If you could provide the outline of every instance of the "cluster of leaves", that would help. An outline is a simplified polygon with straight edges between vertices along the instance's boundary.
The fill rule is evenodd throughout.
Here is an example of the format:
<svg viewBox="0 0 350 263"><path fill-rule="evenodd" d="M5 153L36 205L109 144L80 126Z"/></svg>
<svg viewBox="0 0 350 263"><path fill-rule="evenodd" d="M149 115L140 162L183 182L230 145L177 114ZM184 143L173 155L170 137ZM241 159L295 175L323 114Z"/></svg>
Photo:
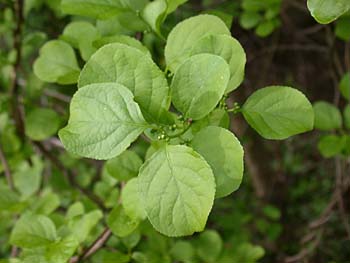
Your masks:
<svg viewBox="0 0 350 263"><path fill-rule="evenodd" d="M272 33L275 29L279 27L281 23L279 17L281 6L282 0L270 0L266 1L252 0L242 0L242 7L243 11L240 17L240 25L245 29L251 29L255 28L255 34L261 37L266 37Z"/></svg>
<svg viewBox="0 0 350 263"><path fill-rule="evenodd" d="M321 137L318 144L318 148L322 155L326 158L343 155L348 157L350 154L350 137L348 134L348 130L350 130L350 107L349 103L347 103L342 112L334 105L330 103L323 101L319 101L313 104L315 115L315 128L319 130L327 133ZM350 74L348 73L343 76L343 77L339 85L339 90L342 95L348 102L350 97Z"/></svg>
<svg viewBox="0 0 350 263"><path fill-rule="evenodd" d="M11 115L11 98L5 95L0 97L0 142L13 174L14 190L9 188L3 179L0 185L1 232L6 236L7 229L12 228L8 244L1 252L6 255L10 245L21 248L21 254L12 262L66 262L86 245L92 243L103 229L103 221L114 235L107 242L107 247L118 248L118 252L102 249L92 258L92 262L170 262L174 260L189 262L254 262L263 256L264 252L261 248L231 236L223 238L216 231L208 230L190 239L171 239L157 233L154 229L167 236L185 236L204 230L210 212L216 198L224 197L237 190L241 183L243 174L243 149L240 142L230 130L229 114L242 114L246 121L264 138L279 140L313 129L314 116L312 106L300 91L286 86L269 86L256 91L241 106L236 103L229 109L226 101L230 92L236 90L243 81L246 56L241 44L232 37L227 24L217 16L205 14L192 17L177 24L165 38L162 23L185 0L133 0L125 1L63 0L59 1L26 1L25 16L30 19L31 12L38 12L43 8L50 8L56 16L75 15L74 20L66 26L58 39L46 42L47 36L41 32L28 30L24 32L22 47L23 71L21 75L25 81L25 142L18 136ZM32 147L43 140L49 145L52 138L67 120L56 112L62 112L62 105L57 105L57 98L62 99L56 89L68 94L75 93L70 103L70 113L67 126L59 131L59 136L68 153L59 153L57 159L64 167L53 168L50 161ZM1 86L10 87L16 52L11 46L15 20L11 9L5 9L0 28L9 49L1 53L1 60L6 61L1 68ZM267 220L261 219L256 224L260 233L277 239L281 227L273 221L280 217L279 212L270 207L265 209ZM160 41L166 41L164 54L165 62L154 63L152 46ZM101 178L95 181L95 166L80 157L104 160ZM278 5L274 5L255 11L265 13L265 18L275 20ZM63 168L75 170L73 176L77 182L63 178L68 173ZM81 195L85 188L93 188L92 198ZM41 45L33 70L29 65ZM142 42L132 37L136 32L144 34ZM147 236L147 242L140 242L142 236ZM97 205L89 199L103 201ZM223 243L233 246L225 250ZM7 168L1 163L0 172ZM42 176L49 171L49 179Z"/></svg>

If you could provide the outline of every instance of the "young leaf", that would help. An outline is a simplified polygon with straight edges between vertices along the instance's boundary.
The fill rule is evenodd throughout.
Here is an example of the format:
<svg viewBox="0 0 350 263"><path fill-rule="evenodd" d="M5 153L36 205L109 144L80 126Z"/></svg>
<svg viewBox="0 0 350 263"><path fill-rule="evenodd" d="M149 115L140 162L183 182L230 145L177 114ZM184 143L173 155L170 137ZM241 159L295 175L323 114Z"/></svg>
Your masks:
<svg viewBox="0 0 350 263"><path fill-rule="evenodd" d="M311 14L315 19L318 22L322 24L327 24L335 20L350 9L350 2L347 0L308 0L307 3L308 9L310 10Z"/></svg>
<svg viewBox="0 0 350 263"><path fill-rule="evenodd" d="M215 180L211 168L201 156L188 147L179 145L173 146L168 145L164 147L153 154L151 158L147 160L141 168L139 176L139 189L144 207L148 218L156 230L167 236L180 236L189 235L204 229L209 213L212 207L215 194Z"/></svg>
<svg viewBox="0 0 350 263"><path fill-rule="evenodd" d="M345 145L346 141L342 137L335 135L326 135L321 138L317 145L318 149L322 155L323 157L328 158L333 157L341 153Z"/></svg>
<svg viewBox="0 0 350 263"><path fill-rule="evenodd" d="M141 203L140 196L138 189L138 178L134 178L127 182L127 183L123 189L122 194L122 204L126 214L131 218L134 219L142 219L142 220L146 218L146 214L144 210L144 208Z"/></svg>
<svg viewBox="0 0 350 263"><path fill-rule="evenodd" d="M176 242L172 248L171 247L170 253L172 256L176 261L185 262L191 262L193 259L195 255L195 251L193 245L188 241L184 241L180 240Z"/></svg>
<svg viewBox="0 0 350 263"><path fill-rule="evenodd" d="M216 106L224 94L226 88L229 80L230 74L229 67L224 59L218 56L209 54L200 54L191 57L181 64L175 74L171 85L172 97L172 101L177 110L181 111L184 115L185 118L191 118L195 120L201 119L211 112Z"/></svg>
<svg viewBox="0 0 350 263"><path fill-rule="evenodd" d="M38 78L44 81L49 82L56 82L59 84L72 84L76 83L80 72L80 69L77 62L73 48L70 45L63 41L57 40L53 40L48 42L41 48L39 54L39 58L35 62L33 66L34 72Z"/></svg>
<svg viewBox="0 0 350 263"><path fill-rule="evenodd" d="M168 5L166 0L155 0L153 1L148 3L142 11L141 15L143 18L151 27L157 34L161 35L161 31L160 28L162 23L165 19L167 14L167 9Z"/></svg>
<svg viewBox="0 0 350 263"><path fill-rule="evenodd" d="M129 150L127 150L123 152L123 153L116 157L107 161L106 164L106 168L109 174L113 177L120 181L126 181L132 178L137 176L139 169L142 165L142 161L140 157L134 152Z"/></svg>
<svg viewBox="0 0 350 263"><path fill-rule="evenodd" d="M117 205L109 214L107 219L107 223L113 234L119 237L125 237L129 235L137 228L139 224L139 220L130 218L126 215L124 210L122 206L121 205Z"/></svg>
<svg viewBox="0 0 350 263"><path fill-rule="evenodd" d="M297 90L289 87L279 86L271 86L259 90L253 93L246 101L242 108L243 115L247 122L263 137L267 139L272 139L279 140L287 138L294 135L309 131L313 129L314 117L312 106L304 94Z"/></svg>
<svg viewBox="0 0 350 263"><path fill-rule="evenodd" d="M117 0L62 0L61 4L61 8L64 13L74 15L84 16L99 19L106 19L114 16L123 11L127 8L123 3L123 1Z"/></svg>
<svg viewBox="0 0 350 263"><path fill-rule="evenodd" d="M341 128L342 124L342 117L340 112L338 108L337 108L333 105L327 102L321 101L314 103L313 108L314 108L315 118L314 124L317 129L328 131Z"/></svg>
<svg viewBox="0 0 350 263"><path fill-rule="evenodd" d="M203 156L212 168L216 181L216 197L224 197L236 190L237 190L241 183L243 174L243 149L238 139L229 131L220 127L208 126L195 135L191 143L194 150Z"/></svg>
<svg viewBox="0 0 350 263"><path fill-rule="evenodd" d="M210 35L200 39L193 47L191 54L195 55L196 54L204 53L208 53L220 56L225 59L229 66L230 70L230 79L227 87L224 93L228 93L234 90L242 83L244 76L245 69L246 57L244 50L240 44L237 40L227 35Z"/></svg>
<svg viewBox="0 0 350 263"><path fill-rule="evenodd" d="M208 35L215 34L220 34L231 35L229 30L221 19L215 16L211 15L199 15L187 19L179 23L173 28L168 37L167 42L165 49L165 56L167 65L169 69L173 72L175 72L178 66L185 60L189 57L194 44L201 38Z"/></svg>
<svg viewBox="0 0 350 263"><path fill-rule="evenodd" d="M346 73L342 78L339 84L339 89L341 93L345 99L350 100L350 73Z"/></svg>
<svg viewBox="0 0 350 263"><path fill-rule="evenodd" d="M84 67L79 78L78 86L81 87L92 83L111 82L116 82L123 85L133 92L135 97L135 101L139 104L143 114L147 120L156 122L160 120L165 112L167 111L170 105L169 92L167 81L163 73L154 63L149 56L135 48L116 43L103 46L89 60Z"/></svg>
<svg viewBox="0 0 350 263"><path fill-rule="evenodd" d="M86 241L92 229L96 226L103 216L102 212L99 210L94 210L90 212L85 214L80 217L75 217L68 222L68 227L74 236L78 239L79 243Z"/></svg>
<svg viewBox="0 0 350 263"><path fill-rule="evenodd" d="M216 231L212 230L207 230L202 233L199 236L195 243L198 256L199 256L203 261L215 263L220 254L223 247L223 242L220 236Z"/></svg>
<svg viewBox="0 0 350 263"><path fill-rule="evenodd" d="M94 41L99 38L99 33L97 29L90 23L83 21L78 22L73 22L67 25L63 32L61 38L69 43L74 47L79 49L81 56L85 61L89 59L92 54L97 50L93 45Z"/></svg>
<svg viewBox="0 0 350 263"><path fill-rule="evenodd" d="M61 122L58 114L54 111L50 109L46 108L37 108L29 112L25 119L25 127L26 127L25 131L27 136L33 140L37 140L38 141L47 139L51 136L55 135L59 128Z"/></svg>
<svg viewBox="0 0 350 263"><path fill-rule="evenodd" d="M187 2L189 0L167 0L168 6L167 12L168 14L171 13L177 9L178 7L179 6Z"/></svg>
<svg viewBox="0 0 350 263"><path fill-rule="evenodd" d="M149 51L141 42L134 38L126 35L115 35L113 36L108 36L100 38L94 41L93 45L97 48L100 48L105 45L113 43L117 43L122 44L135 48L149 56L151 56L150 52Z"/></svg>
<svg viewBox="0 0 350 263"><path fill-rule="evenodd" d="M10 239L10 244L18 246L22 248L33 248L47 245L55 241L57 238L56 228L53 222L47 217L42 215L24 214L16 223L12 231Z"/></svg>
<svg viewBox="0 0 350 263"><path fill-rule="evenodd" d="M0 186L0 213L4 211L15 211L20 210L21 206L20 200L20 196L15 192L6 187L2 186Z"/></svg>
<svg viewBox="0 0 350 263"><path fill-rule="evenodd" d="M59 136L63 144L68 151L86 157L100 159L110 159L120 154L129 147L129 146L148 126L144 120L139 107L133 100L133 94L125 87L116 83L100 83L86 86L78 90L73 97L70 106L70 117L67 126L59 131Z"/></svg>

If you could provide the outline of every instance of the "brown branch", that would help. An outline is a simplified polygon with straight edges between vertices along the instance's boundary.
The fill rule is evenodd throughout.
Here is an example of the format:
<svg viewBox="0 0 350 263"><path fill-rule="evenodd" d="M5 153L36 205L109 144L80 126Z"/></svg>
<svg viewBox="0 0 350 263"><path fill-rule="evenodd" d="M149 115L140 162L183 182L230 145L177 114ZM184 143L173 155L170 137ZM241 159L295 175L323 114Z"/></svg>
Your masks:
<svg viewBox="0 0 350 263"><path fill-rule="evenodd" d="M83 194L89 198L92 201L101 209L105 212L106 208L102 200L96 195L92 192L85 188L81 187L78 182L76 182L74 173L66 168L60 160L48 150L45 147L42 143L37 141L33 141L33 144L39 149L42 154L46 157L62 172L65 177L73 187L77 189Z"/></svg>
<svg viewBox="0 0 350 263"><path fill-rule="evenodd" d="M111 230L107 227L106 227L104 231L102 233L86 250L79 256L75 256L70 259L69 263L75 263L79 262L88 258L94 254L101 248L102 248L107 241L108 241L112 234Z"/></svg>
<svg viewBox="0 0 350 263"><path fill-rule="evenodd" d="M18 82L18 74L20 70L21 64L21 59L22 37L22 29L24 21L23 10L24 4L24 0L16 0L14 4L14 10L16 17L16 26L13 32L14 41L13 43L13 47L16 52L16 59L14 65L13 72L11 80L11 84L10 91L12 99L12 109L14 120L15 120L16 130L21 139L24 140L25 136L25 130L22 104L20 100L20 86Z"/></svg>
<svg viewBox="0 0 350 263"><path fill-rule="evenodd" d="M11 190L14 190L14 185L12 176L9 165L6 158L3 150L1 144L0 145L0 160L4 169L5 176L7 180L9 186Z"/></svg>

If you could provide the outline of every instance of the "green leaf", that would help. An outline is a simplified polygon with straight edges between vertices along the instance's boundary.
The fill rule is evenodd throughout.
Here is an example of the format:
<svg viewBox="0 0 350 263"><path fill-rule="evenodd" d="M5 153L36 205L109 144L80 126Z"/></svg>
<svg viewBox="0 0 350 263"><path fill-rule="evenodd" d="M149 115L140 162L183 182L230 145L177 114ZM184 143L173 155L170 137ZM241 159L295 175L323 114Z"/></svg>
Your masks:
<svg viewBox="0 0 350 263"><path fill-rule="evenodd" d="M246 101L242 108L243 115L247 122L263 137L267 139L274 139L279 140L287 138L294 135L309 131L313 129L314 115L312 106L304 94L297 90L289 87L279 86L271 86L259 90L253 93Z"/></svg>
<svg viewBox="0 0 350 263"><path fill-rule="evenodd" d="M55 226L53 222L47 217L42 215L24 214L16 223L12 231L10 239L10 244L18 246L22 248L33 248L47 245L53 242L57 239L57 235Z"/></svg>
<svg viewBox="0 0 350 263"><path fill-rule="evenodd" d="M189 1L187 0L167 0L168 5L167 12L168 14L173 12L174 11L181 5Z"/></svg>
<svg viewBox="0 0 350 263"><path fill-rule="evenodd" d="M142 220L146 218L146 214L141 202L140 195L138 189L138 178L134 178L127 182L127 183L123 189L122 192L122 205L125 211L125 214L129 216L132 219L140 219Z"/></svg>
<svg viewBox="0 0 350 263"><path fill-rule="evenodd" d="M128 8L123 4L123 1L119 0L62 0L61 4L61 8L64 13L74 15L84 16L99 19L104 19L112 17L123 11Z"/></svg>
<svg viewBox="0 0 350 263"><path fill-rule="evenodd" d="M34 62L33 68L35 75L40 79L47 82L56 82L60 84L72 84L76 83L79 75L80 71L73 48L68 44L63 41L57 40L53 40L46 43L40 50L38 59Z"/></svg>
<svg viewBox="0 0 350 263"><path fill-rule="evenodd" d="M331 104L327 102L323 101L319 101L319 102L314 103L313 108L314 108L315 118L314 124L317 129L328 131L341 128L342 124L342 117L340 112L338 108Z"/></svg>
<svg viewBox="0 0 350 263"><path fill-rule="evenodd" d="M44 191L38 200L37 198L34 204L33 203L32 211L33 211L38 214L50 215L48 214L50 214L59 207L60 203L60 200L58 195L49 191Z"/></svg>
<svg viewBox="0 0 350 263"><path fill-rule="evenodd" d="M151 56L151 55L149 51L141 42L134 38L126 35L116 35L112 36L108 36L100 38L99 39L94 41L94 43L93 43L96 48L100 48L105 45L113 43L118 43L122 44L135 48L144 53L147 55Z"/></svg>
<svg viewBox="0 0 350 263"><path fill-rule="evenodd" d="M100 83L86 86L78 90L73 97L70 106L70 117L67 126L59 131L59 135L63 144L68 151L86 157L98 159L110 159L120 154L127 149L132 142L148 127L142 116L141 112L137 104L133 100L133 95L128 89L121 85L116 83Z"/></svg>
<svg viewBox="0 0 350 263"><path fill-rule="evenodd" d="M191 57L184 62L178 69L175 74L171 85L172 97L172 101L176 109L183 113L185 118L191 118L195 120L201 119L211 112L216 106L224 94L226 88L230 77L229 67L223 58L215 55L207 54L200 54Z"/></svg>
<svg viewBox="0 0 350 263"><path fill-rule="evenodd" d="M38 140L36 141L44 140L56 134L59 128L60 124L60 118L58 114L54 111L50 109L46 108L37 108L29 112L25 119L26 135L33 140Z"/></svg>
<svg viewBox="0 0 350 263"><path fill-rule="evenodd" d="M68 222L68 227L71 231L74 237L75 236L79 242L80 243L85 242L93 228L95 227L102 218L103 216L102 212L99 210L94 210L90 212L83 215L79 217L75 217Z"/></svg>
<svg viewBox="0 0 350 263"><path fill-rule="evenodd" d="M19 164L16 171L13 175L14 184L16 188L21 194L21 196L24 200L38 191L40 187L42 178L42 173L44 168L44 164L39 158L35 156L35 157L31 159L31 165L26 161Z"/></svg>
<svg viewBox="0 0 350 263"><path fill-rule="evenodd" d="M189 18L177 24L172 30L168 36L167 43L165 49L165 57L168 69L175 73L177 67L189 57L194 44L200 39L205 36L213 34L220 34L231 35L229 30L221 19L215 16L206 14L204 15L200 15Z"/></svg>
<svg viewBox="0 0 350 263"><path fill-rule="evenodd" d="M272 33L276 26L273 20L268 20L264 21L258 25L255 31L256 34L261 37L266 37Z"/></svg>
<svg viewBox="0 0 350 263"><path fill-rule="evenodd" d="M335 35L339 38L345 41L350 41L350 26L349 28L350 21L350 17L349 15L347 16L343 16L339 18L336 24L335 31ZM350 87L349 88L350 90Z"/></svg>
<svg viewBox="0 0 350 263"><path fill-rule="evenodd" d="M113 234L119 237L125 237L129 235L137 228L139 224L139 220L130 218L130 217L126 215L124 210L122 206L121 205L117 205L109 214L107 219L107 223Z"/></svg>
<svg viewBox="0 0 350 263"><path fill-rule="evenodd" d="M150 26L157 34L161 35L161 30L160 28L166 17L167 13L167 9L168 5L166 0L155 0L153 1L148 3L142 11L141 15L144 21L146 21Z"/></svg>
<svg viewBox="0 0 350 263"><path fill-rule="evenodd" d="M220 236L216 231L212 230L207 230L200 234L198 239L195 243L198 256L203 260L207 262L216 262L216 261L220 254L222 250L223 246L223 242Z"/></svg>
<svg viewBox="0 0 350 263"><path fill-rule="evenodd" d="M339 89L341 93L345 99L350 100L350 73L346 73L342 78L339 84Z"/></svg>
<svg viewBox="0 0 350 263"><path fill-rule="evenodd" d="M322 155L323 157L328 158L333 157L341 153L345 145L345 142L342 137L335 135L326 135L321 138L317 145L318 149Z"/></svg>
<svg viewBox="0 0 350 263"><path fill-rule="evenodd" d="M243 149L238 139L229 131L220 127L208 126L195 135L191 143L194 150L204 157L211 167L213 171L216 181L216 197L223 197L228 195L234 191L237 190L241 183L243 175Z"/></svg>
<svg viewBox="0 0 350 263"><path fill-rule="evenodd" d="M350 129L350 106L348 103L344 109L343 115L344 117L344 124L347 129Z"/></svg>
<svg viewBox="0 0 350 263"><path fill-rule="evenodd" d="M66 214L66 217L68 220L80 215L84 214L85 210L85 209L82 203L80 202L76 202L69 206L69 207Z"/></svg>
<svg viewBox="0 0 350 263"><path fill-rule="evenodd" d="M185 241L179 240L181 241L177 241L172 248L171 247L170 253L172 256L176 261L185 262L191 262L195 255L195 251L193 246L192 245L189 241Z"/></svg>
<svg viewBox="0 0 350 263"><path fill-rule="evenodd" d="M225 91L226 93L230 92L234 90L242 83L244 76L245 69L246 57L244 50L240 44L237 40L229 36L225 35L210 35L200 39L194 46L190 54L196 55L194 54L208 53L220 56L225 59L229 66L230 72L230 79L227 87Z"/></svg>
<svg viewBox="0 0 350 263"><path fill-rule="evenodd" d="M259 13L255 12L242 12L244 13L240 16L240 20L239 21L241 26L245 29L251 29L258 25L258 23L262 20L262 16Z"/></svg>
<svg viewBox="0 0 350 263"><path fill-rule="evenodd" d="M106 168L109 174L113 177L120 181L126 181L132 178L137 176L139 169L143 163L141 158L134 152L129 150L127 150L123 152L123 153L116 157L107 161L106 166Z"/></svg>
<svg viewBox="0 0 350 263"><path fill-rule="evenodd" d="M61 37L62 39L66 41L70 44L75 48L79 49L81 56L85 61L89 59L92 54L97 50L93 45L93 42L100 37L98 30L90 23L83 21L78 22L72 22L66 26Z"/></svg>
<svg viewBox="0 0 350 263"><path fill-rule="evenodd" d="M163 73L154 63L149 56L135 48L116 43L104 46L95 53L86 64L80 75L79 82L79 88L92 83L109 82L116 82L123 85L133 92L135 97L135 101L139 104L143 114L147 120L156 122L160 120L165 112L167 111L170 105L169 90L166 78Z"/></svg>
<svg viewBox="0 0 350 263"><path fill-rule="evenodd" d="M308 0L307 3L308 8L311 13L311 14L315 19L318 22L322 24L327 24L335 20L350 9L350 2L347 0Z"/></svg>
<svg viewBox="0 0 350 263"><path fill-rule="evenodd" d="M15 192L6 187L0 186L0 212L5 211L15 211L20 210L21 206L20 199L19 195Z"/></svg>
<svg viewBox="0 0 350 263"><path fill-rule="evenodd" d="M175 145L177 146L165 146L153 154L151 158L147 160L141 168L139 176L139 189L144 207L148 218L156 230L167 236L180 236L189 235L203 230L205 226L209 213L212 207L215 194L215 180L210 167L201 156L190 148L185 146Z"/></svg>

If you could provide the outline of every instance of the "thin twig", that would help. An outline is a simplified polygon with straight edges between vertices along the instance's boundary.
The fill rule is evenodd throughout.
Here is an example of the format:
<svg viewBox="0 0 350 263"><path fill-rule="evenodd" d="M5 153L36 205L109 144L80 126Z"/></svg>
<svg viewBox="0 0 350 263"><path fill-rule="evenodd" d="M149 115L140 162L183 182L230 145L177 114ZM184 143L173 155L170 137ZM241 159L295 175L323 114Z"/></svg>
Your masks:
<svg viewBox="0 0 350 263"><path fill-rule="evenodd" d="M11 81L11 86L10 90L12 99L12 109L14 117L17 132L21 139L24 140L25 136L24 116L22 104L20 100L20 86L18 82L18 74L20 70L21 64L22 35L22 29L24 21L23 10L24 4L24 0L16 0L14 3L14 9L16 17L16 26L13 32L13 39L14 37L13 47L16 52L16 59L14 65Z"/></svg>
<svg viewBox="0 0 350 263"><path fill-rule="evenodd" d="M1 144L0 145L0 160L4 169L4 172L9 186L11 190L14 190L14 185L12 176L9 165L6 158L3 150Z"/></svg>
<svg viewBox="0 0 350 263"><path fill-rule="evenodd" d="M104 246L104 245L108 240L111 236L112 234L111 230L107 227L106 227L102 234L80 255L82 256L75 256L70 259L69 263L76 263L82 260L84 260L88 258L97 252L100 248Z"/></svg>

